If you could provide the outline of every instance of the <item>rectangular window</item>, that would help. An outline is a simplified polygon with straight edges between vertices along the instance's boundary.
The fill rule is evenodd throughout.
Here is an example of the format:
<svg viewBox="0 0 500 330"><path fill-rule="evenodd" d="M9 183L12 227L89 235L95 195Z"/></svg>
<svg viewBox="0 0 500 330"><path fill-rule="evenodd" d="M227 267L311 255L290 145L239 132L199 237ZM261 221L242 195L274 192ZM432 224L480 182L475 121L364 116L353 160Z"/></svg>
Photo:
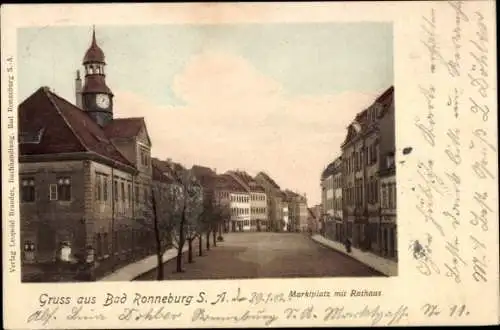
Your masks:
<svg viewBox="0 0 500 330"><path fill-rule="evenodd" d="M148 203L148 193L147 188L144 188L144 202L147 203Z"/></svg>
<svg viewBox="0 0 500 330"><path fill-rule="evenodd" d="M388 184L388 207L391 208L392 208L392 184Z"/></svg>
<svg viewBox="0 0 500 330"><path fill-rule="evenodd" d="M57 199L63 201L70 201L71 199L71 181L69 177L59 177L57 180Z"/></svg>
<svg viewBox="0 0 500 330"><path fill-rule="evenodd" d="M135 202L138 203L139 201L139 188L137 185L135 188Z"/></svg>
<svg viewBox="0 0 500 330"><path fill-rule="evenodd" d="M30 177L32 178L24 178L21 183L21 201L24 202L34 202L35 200L35 184L34 178Z"/></svg>
<svg viewBox="0 0 500 330"><path fill-rule="evenodd" d="M100 182L101 182L100 177L97 173L96 175L95 180L95 198L98 202L101 198L100 195L101 191L101 187Z"/></svg>
<svg viewBox="0 0 500 330"><path fill-rule="evenodd" d="M107 201L108 193L108 181L107 176L104 176L102 177L103 181L103 196L102 196L104 201Z"/></svg>
<svg viewBox="0 0 500 330"><path fill-rule="evenodd" d="M127 187L128 193L128 203L130 207L132 203L132 197L131 184L129 183Z"/></svg>
<svg viewBox="0 0 500 330"><path fill-rule="evenodd" d="M49 187L49 198L51 201L59 199L58 198L58 194L57 184L50 184Z"/></svg>
<svg viewBox="0 0 500 330"><path fill-rule="evenodd" d="M393 208L396 208L397 206L397 191L396 184L393 184L393 197L394 199L393 204Z"/></svg>
<svg viewBox="0 0 500 330"><path fill-rule="evenodd" d="M113 184L113 188L114 200L117 201L118 201L118 184L117 180L114 180Z"/></svg>
<svg viewBox="0 0 500 330"><path fill-rule="evenodd" d="M126 198L125 193L125 186L124 182L121 182L121 194L122 200L124 203Z"/></svg>

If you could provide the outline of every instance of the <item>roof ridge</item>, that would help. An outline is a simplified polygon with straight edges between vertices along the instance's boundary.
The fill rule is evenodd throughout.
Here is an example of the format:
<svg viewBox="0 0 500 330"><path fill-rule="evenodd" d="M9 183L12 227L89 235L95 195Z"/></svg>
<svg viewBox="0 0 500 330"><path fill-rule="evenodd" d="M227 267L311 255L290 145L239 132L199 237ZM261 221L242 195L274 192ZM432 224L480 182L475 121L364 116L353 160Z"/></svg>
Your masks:
<svg viewBox="0 0 500 330"><path fill-rule="evenodd" d="M112 119L115 120L133 120L140 119L144 120L146 118L143 116L139 117L119 117Z"/></svg>
<svg viewBox="0 0 500 330"><path fill-rule="evenodd" d="M53 96L58 97L58 96L50 91L46 88L42 87L42 90L49 100L49 101L54 107L67 126L71 131L73 135L74 135L81 145L87 152L91 151L89 147L84 143L80 136L76 133L74 129L67 119L63 114L63 113L60 109L57 104L52 98ZM67 101L62 98L60 98L64 101Z"/></svg>
<svg viewBox="0 0 500 330"><path fill-rule="evenodd" d="M51 97L55 97L75 108L78 111L82 111L84 115L88 115L86 113L76 106L70 102L56 94L48 90L44 89L51 102L60 114L63 119L70 128L72 132L77 138L85 149L89 152L96 153L86 145L78 134L74 130L74 129L64 115L57 105L57 103L53 101ZM107 136L102 128L96 123L97 126L99 126L98 128L102 130L103 135L106 139L106 140L96 135L92 130L88 129L87 132L93 136L97 140L101 142L106 142L110 144L113 148L127 163L122 163L125 165L131 167L135 169L135 165L129 161L125 155L118 149L111 139ZM99 154L101 156L108 158L107 156ZM90 117L89 119L94 122Z"/></svg>

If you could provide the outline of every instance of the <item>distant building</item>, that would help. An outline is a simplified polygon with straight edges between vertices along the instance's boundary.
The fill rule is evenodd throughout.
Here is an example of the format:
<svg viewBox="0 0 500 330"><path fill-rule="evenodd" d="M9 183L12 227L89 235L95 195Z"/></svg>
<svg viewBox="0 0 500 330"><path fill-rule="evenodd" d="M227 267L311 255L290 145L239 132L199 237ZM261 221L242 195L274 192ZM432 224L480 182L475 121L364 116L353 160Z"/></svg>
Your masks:
<svg viewBox="0 0 500 330"><path fill-rule="evenodd" d="M56 253L61 245L69 246L73 259L86 260L90 252L95 258L97 267L150 252L154 242L149 231L142 227L137 220L145 216L145 211L150 207L152 172L150 156L152 146L143 118L113 118L113 94L106 84L104 53L97 44L94 31L90 47L84 55L85 78L83 88L78 74L75 89L76 105L55 94L47 87L40 88L19 105L19 162L21 229L21 243L23 248L30 247L30 253L21 262L34 264L54 261Z"/></svg>
<svg viewBox="0 0 500 330"><path fill-rule="evenodd" d="M322 203L323 207L322 222L324 225L323 232L327 238L338 241L343 241L343 217L342 194L342 189L343 185L342 178L342 161L341 157L338 157L328 165L321 175Z"/></svg>
<svg viewBox="0 0 500 330"><path fill-rule="evenodd" d="M303 231L307 231L308 227L308 222L309 212L307 206L307 201L306 197L294 192L290 190L285 190L284 192L286 195L286 200L288 204L289 213L289 217L290 231L298 232Z"/></svg>
<svg viewBox="0 0 500 330"><path fill-rule="evenodd" d="M268 231L282 231L285 227L283 211L284 210L283 201L283 195L280 186L267 174L263 172L259 172L255 177L255 181L263 187L267 196L267 200L268 224Z"/></svg>
<svg viewBox="0 0 500 330"><path fill-rule="evenodd" d="M228 174L219 174L216 179L216 190L221 200L229 203L228 205L231 215L229 223L226 224L225 231L236 232L247 231L251 231L250 218L250 193L236 180Z"/></svg>
<svg viewBox="0 0 500 330"><path fill-rule="evenodd" d="M228 171L227 173L242 185L250 195L250 229L254 231L266 231L268 222L267 197L264 187L257 182L254 178L244 171L237 170L235 171Z"/></svg>
<svg viewBox="0 0 500 330"><path fill-rule="evenodd" d="M321 218L322 213L322 209L321 205L316 205L308 209L309 213L308 218L308 223L307 227L309 232L315 234L320 233L322 229Z"/></svg>

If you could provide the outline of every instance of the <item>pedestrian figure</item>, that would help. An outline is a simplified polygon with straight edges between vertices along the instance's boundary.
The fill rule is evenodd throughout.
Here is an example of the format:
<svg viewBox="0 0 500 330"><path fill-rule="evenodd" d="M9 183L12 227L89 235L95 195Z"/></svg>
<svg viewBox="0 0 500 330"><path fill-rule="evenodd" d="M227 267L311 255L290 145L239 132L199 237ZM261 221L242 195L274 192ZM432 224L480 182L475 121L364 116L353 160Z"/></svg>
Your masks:
<svg viewBox="0 0 500 330"><path fill-rule="evenodd" d="M345 242L345 246L347 253L351 253L351 242L349 238L346 238Z"/></svg>

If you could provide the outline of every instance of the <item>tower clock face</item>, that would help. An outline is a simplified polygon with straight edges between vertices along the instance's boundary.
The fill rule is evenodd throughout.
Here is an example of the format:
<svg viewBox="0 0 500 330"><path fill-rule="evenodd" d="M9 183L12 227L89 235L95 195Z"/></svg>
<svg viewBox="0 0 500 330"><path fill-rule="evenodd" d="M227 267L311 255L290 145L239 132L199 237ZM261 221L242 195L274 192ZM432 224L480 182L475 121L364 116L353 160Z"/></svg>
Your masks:
<svg viewBox="0 0 500 330"><path fill-rule="evenodd" d="M110 100L108 95L106 94L97 94L96 97L96 104L99 108L104 109L108 108L110 103Z"/></svg>

